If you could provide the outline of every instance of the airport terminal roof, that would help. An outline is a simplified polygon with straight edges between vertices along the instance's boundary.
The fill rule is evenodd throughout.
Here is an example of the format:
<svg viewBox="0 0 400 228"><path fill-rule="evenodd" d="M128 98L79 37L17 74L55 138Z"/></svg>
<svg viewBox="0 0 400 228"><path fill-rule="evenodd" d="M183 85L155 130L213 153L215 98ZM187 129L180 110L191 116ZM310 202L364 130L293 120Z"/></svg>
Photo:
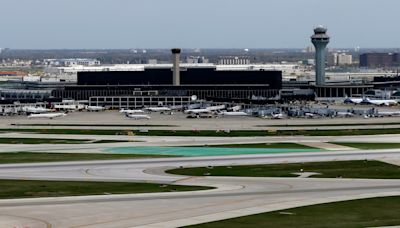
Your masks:
<svg viewBox="0 0 400 228"><path fill-rule="evenodd" d="M146 69L159 69L172 68L173 64L122 64L118 65L113 65L91 66L84 66L62 67L57 68L61 69L65 72L85 72L108 71L143 71ZM289 68L292 69L298 65L292 64L260 64L238 65L218 65L206 63L199 64L195 64L181 63L180 66L182 68L215 68L216 70L227 71L243 71L250 70L248 71L271 70L280 70Z"/></svg>

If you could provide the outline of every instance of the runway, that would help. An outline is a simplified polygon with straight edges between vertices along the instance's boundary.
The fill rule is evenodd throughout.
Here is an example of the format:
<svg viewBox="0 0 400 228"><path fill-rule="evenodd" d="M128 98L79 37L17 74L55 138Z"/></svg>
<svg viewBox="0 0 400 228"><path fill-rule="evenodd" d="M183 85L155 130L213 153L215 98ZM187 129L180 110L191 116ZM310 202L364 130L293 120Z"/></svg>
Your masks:
<svg viewBox="0 0 400 228"><path fill-rule="evenodd" d="M0 178L60 180L116 181L140 181L189 185L215 186L217 189L195 192L92 196L37 199L0 200L0 227L19 226L40 227L177 227L270 211L320 203L370 197L400 195L400 180L324 179L220 177L196 177L176 176L164 174L163 170L169 167L190 166L206 166L252 164L340 160L400 158L400 150L383 150L381 151L361 151L310 153L276 155L247 155L214 157L170 158L113 161L79 162L69 162L34 164L0 165Z"/></svg>

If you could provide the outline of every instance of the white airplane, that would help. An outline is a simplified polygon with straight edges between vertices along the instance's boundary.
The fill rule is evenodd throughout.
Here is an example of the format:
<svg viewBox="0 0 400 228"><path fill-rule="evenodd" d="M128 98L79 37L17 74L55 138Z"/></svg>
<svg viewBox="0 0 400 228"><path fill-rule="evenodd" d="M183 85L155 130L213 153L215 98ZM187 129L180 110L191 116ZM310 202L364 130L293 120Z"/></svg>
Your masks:
<svg viewBox="0 0 400 228"><path fill-rule="evenodd" d="M346 97L346 99L344 101L345 104L359 104L363 102L363 98L352 98Z"/></svg>
<svg viewBox="0 0 400 228"><path fill-rule="evenodd" d="M207 107L206 109L210 111L218 111L226 108L226 106L224 105L218 105L220 106L215 106Z"/></svg>
<svg viewBox="0 0 400 228"><path fill-rule="evenodd" d="M149 107L147 108L144 109L151 112L164 112L171 111L171 109L167 107Z"/></svg>
<svg viewBox="0 0 400 228"><path fill-rule="evenodd" d="M336 116L341 117L353 117L354 115L354 113L348 112L338 112L337 111Z"/></svg>
<svg viewBox="0 0 400 228"><path fill-rule="evenodd" d="M106 110L106 108L101 106L88 106L85 108L89 111L95 112L102 111Z"/></svg>
<svg viewBox="0 0 400 228"><path fill-rule="evenodd" d="M387 116L389 117L396 116L400 116L400 111L378 111L377 115L381 117Z"/></svg>
<svg viewBox="0 0 400 228"><path fill-rule="evenodd" d="M242 106L239 105L237 106L232 107L228 110L233 110L231 111L236 112L242 109Z"/></svg>
<svg viewBox="0 0 400 228"><path fill-rule="evenodd" d="M176 106L171 106L170 109L173 110L182 110L184 108L183 105L174 105Z"/></svg>
<svg viewBox="0 0 400 228"><path fill-rule="evenodd" d="M142 110L130 110L122 109L118 112L128 114L133 114L144 113L144 111Z"/></svg>
<svg viewBox="0 0 400 228"><path fill-rule="evenodd" d="M235 111L233 112L222 112L221 114L224 116L247 116L250 115L244 112L236 111Z"/></svg>
<svg viewBox="0 0 400 228"><path fill-rule="evenodd" d="M27 117L30 118L47 118L51 119L59 117L63 117L67 115L68 114L62 113L42 113L40 114L32 114Z"/></svg>
<svg viewBox="0 0 400 228"><path fill-rule="evenodd" d="M395 100L388 100L382 99L384 100L379 100L367 98L363 99L362 103L375 105L384 106L382 105L387 106L389 106L398 104L399 103Z"/></svg>
<svg viewBox="0 0 400 228"><path fill-rule="evenodd" d="M148 115L132 114L127 114L126 117L136 120L145 119L150 119L152 118Z"/></svg>
<svg viewBox="0 0 400 228"><path fill-rule="evenodd" d="M23 111L29 114L36 113L34 114L43 113L47 113L52 111L53 110L41 107L23 107L22 110Z"/></svg>
<svg viewBox="0 0 400 228"><path fill-rule="evenodd" d="M317 116L313 113L308 113L310 112L306 113L303 115L307 118L313 118Z"/></svg>
<svg viewBox="0 0 400 228"><path fill-rule="evenodd" d="M207 113L211 113L212 111L208 109L188 109L190 110L185 110L184 113L189 114L194 114Z"/></svg>
<svg viewBox="0 0 400 228"><path fill-rule="evenodd" d="M285 116L281 113L277 113L279 114L271 114L271 117L274 119L283 119Z"/></svg>
<svg viewBox="0 0 400 228"><path fill-rule="evenodd" d="M82 110L86 107L84 105L78 104L77 105L73 104L55 104L54 107L54 109L61 110L70 110L74 111L78 110Z"/></svg>

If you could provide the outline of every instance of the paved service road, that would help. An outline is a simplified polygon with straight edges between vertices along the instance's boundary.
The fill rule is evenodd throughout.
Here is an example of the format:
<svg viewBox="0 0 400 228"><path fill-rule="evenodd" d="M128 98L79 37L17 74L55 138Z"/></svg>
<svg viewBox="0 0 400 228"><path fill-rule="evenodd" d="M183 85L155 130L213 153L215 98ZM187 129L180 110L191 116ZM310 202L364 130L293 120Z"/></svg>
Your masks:
<svg viewBox="0 0 400 228"><path fill-rule="evenodd" d="M400 158L400 152L393 150L376 151L335 152L270 155L248 155L219 157L144 159L138 160L83 162L70 162L38 164L4 165L0 166L0 178L7 178L71 180L126 181L144 181L168 183L187 185L200 185L215 186L219 188L213 190L194 192L94 196L9 200L0 200L0 227L108 227L177 227L270 211L320 203L370 197L400 195L400 180L307 179L295 178L256 178L234 177L194 177L176 176L164 174L163 170L169 167L190 166L205 166L274 163L366 159Z"/></svg>
<svg viewBox="0 0 400 228"><path fill-rule="evenodd" d="M151 129L178 130L222 130L226 129L235 130L252 130L303 129L342 129L391 128L400 128L400 123L396 117L376 118L372 118L366 119L362 117L350 118L308 118L278 119L263 119L256 117L230 116L230 117L199 119L188 119L186 114L177 112L173 115L163 115L159 113L150 113L151 120L134 120L127 118L122 114L117 111L108 111L106 112L70 112L66 117L51 119L32 119L22 115L10 116L0 116L0 128L4 129L13 128L18 128L22 129L29 128L43 129L50 128L73 129ZM396 107L379 107L379 111L398 111ZM358 106L354 109L362 109L366 110L373 107ZM337 107L344 111L355 106Z"/></svg>
<svg viewBox="0 0 400 228"><path fill-rule="evenodd" d="M0 144L0 152L15 152L24 151L39 152L43 151L48 152L73 152L77 153L104 152L105 148L142 146L176 146L207 145L230 144L263 143L275 143L284 142L301 143L305 144L310 143L341 142L375 142L380 143L387 142L396 143L400 141L400 135L396 134L392 135L382 135L342 136L291 136L279 137L275 136L261 137L189 137L167 136L126 136L104 135L72 135L21 133L1 133L0 137L5 138L35 138L58 139L77 139L100 140L123 140L131 142L96 144L68 144L68 147L64 144Z"/></svg>

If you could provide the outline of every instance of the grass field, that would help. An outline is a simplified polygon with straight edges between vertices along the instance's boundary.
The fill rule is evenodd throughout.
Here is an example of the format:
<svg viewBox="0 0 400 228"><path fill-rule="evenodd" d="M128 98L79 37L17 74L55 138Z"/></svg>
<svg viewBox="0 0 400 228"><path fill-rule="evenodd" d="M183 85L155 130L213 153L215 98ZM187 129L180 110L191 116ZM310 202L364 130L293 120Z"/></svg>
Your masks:
<svg viewBox="0 0 400 228"><path fill-rule="evenodd" d="M349 142L332 142L332 144L342 145L344 146L356 148L365 150L380 149L393 149L400 148L400 143L367 143Z"/></svg>
<svg viewBox="0 0 400 228"><path fill-rule="evenodd" d="M131 140L127 141L115 140L94 140L96 141L91 141L91 143L116 143L131 142L140 142L142 141Z"/></svg>
<svg viewBox="0 0 400 228"><path fill-rule="evenodd" d="M19 180L0 180L0 199L20 198L43 197L54 197L69 196L90 195L119 194L141 193L156 192L190 191L211 189L207 187L189 186L167 185L143 183L104 182L91 182L53 181Z"/></svg>
<svg viewBox="0 0 400 228"><path fill-rule="evenodd" d="M214 145L208 145L204 147L223 148L265 148L284 149L315 149L315 148L304 145L299 144L295 143L259 143L255 144L234 144Z"/></svg>
<svg viewBox="0 0 400 228"><path fill-rule="evenodd" d="M175 125L161 125L143 124L129 124L125 125L117 124L95 124L97 125L91 124L13 124L11 125L18 126L43 126L62 127L68 126L81 127L178 127Z"/></svg>
<svg viewBox="0 0 400 228"><path fill-rule="evenodd" d="M9 129L0 129L0 132L30 132L50 134L75 134L98 135L132 135L155 136L204 136L227 137L273 136L295 136L299 135L308 136L339 136L362 135L392 134L400 134L400 128L382 129L352 129L330 130L279 130L275 131L259 130L237 131L232 131L228 132L208 130L197 131L187 130L150 130L147 132L141 132L137 130L116 130L82 129L19 129L11 128Z"/></svg>
<svg viewBox="0 0 400 228"><path fill-rule="evenodd" d="M400 125L400 122L384 122L380 123L374 122L370 122L372 123L336 123L316 124L311 123L307 124L288 124L268 125L255 125L258 127L316 127L335 126L339 126L337 127L344 126L383 126Z"/></svg>
<svg viewBox="0 0 400 228"><path fill-rule="evenodd" d="M172 156L150 155L121 154L99 154L77 153L37 153L21 152L16 153L0 153L0 164L20 163L41 162L48 162L71 161L96 160L103 160L124 159L152 158L167 157L174 157Z"/></svg>
<svg viewBox="0 0 400 228"><path fill-rule="evenodd" d="M282 228L345 228L376 227L385 226L394 226L400 224L400 197L386 197L384 198L377 198L349 201L311 206L290 209L282 211L265 213L232 219L192 226L190 228L243 228L241 227L252 228L269 227L273 228L277 227Z"/></svg>
<svg viewBox="0 0 400 228"><path fill-rule="evenodd" d="M88 140L72 139L53 139L35 138L0 138L0 144L81 144L90 142Z"/></svg>
<svg viewBox="0 0 400 228"><path fill-rule="evenodd" d="M393 165L377 161L337 161L333 162L324 162L302 163L281 164L263 165L235 166L204 167L198 168L186 168L170 170L166 172L172 174L195 176L231 176L254 177L295 177L297 176L291 173L297 173L302 170L305 172L314 172L322 174L313 176L319 178L357 178L380 179L400 179L400 167Z"/></svg>
<svg viewBox="0 0 400 228"><path fill-rule="evenodd" d="M94 141L82 139L56 139L36 138L0 138L0 144L78 144L99 143L112 143L125 142L127 141L109 140L100 140Z"/></svg>

